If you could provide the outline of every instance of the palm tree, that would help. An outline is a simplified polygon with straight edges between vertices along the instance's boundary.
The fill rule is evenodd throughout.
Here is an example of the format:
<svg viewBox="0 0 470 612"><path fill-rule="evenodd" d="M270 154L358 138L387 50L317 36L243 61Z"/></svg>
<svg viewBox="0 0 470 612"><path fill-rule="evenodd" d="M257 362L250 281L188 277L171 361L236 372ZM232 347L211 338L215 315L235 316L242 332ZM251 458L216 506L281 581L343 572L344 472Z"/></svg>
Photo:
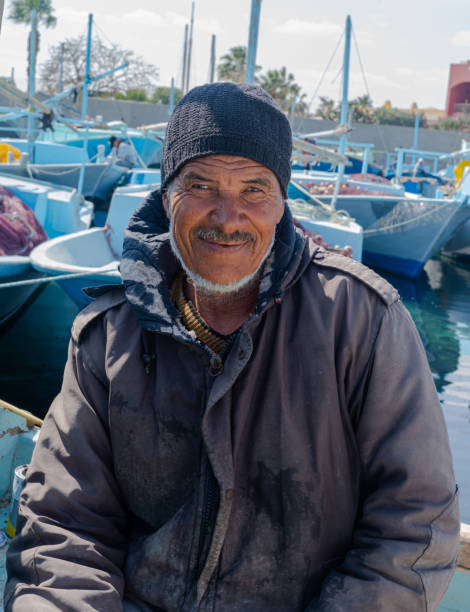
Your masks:
<svg viewBox="0 0 470 612"><path fill-rule="evenodd" d="M217 67L218 80L225 80L240 83L245 81L247 48L244 46L237 46L230 49L228 53L221 57L221 62ZM255 73L261 69L261 66L255 66Z"/></svg>
<svg viewBox="0 0 470 612"><path fill-rule="evenodd" d="M317 109L315 114L319 117L323 119L332 120L337 120L339 117L339 111L335 104L334 100L328 97L320 96L320 103Z"/></svg>
<svg viewBox="0 0 470 612"><path fill-rule="evenodd" d="M304 111L306 107L304 99L307 94L301 94L301 88L295 81L295 76L291 73L287 73L286 67L282 67L281 69L269 70L259 78L259 83L263 89L271 95L286 112L290 110L293 100L295 100L295 109L299 111Z"/></svg>
<svg viewBox="0 0 470 612"><path fill-rule="evenodd" d="M368 93L358 97L351 102L350 105L353 110L353 115L352 120L361 123L373 123L375 119L375 112L373 107L373 103Z"/></svg>
<svg viewBox="0 0 470 612"><path fill-rule="evenodd" d="M22 24L29 25L31 21L31 14L32 10L36 10L37 14L37 25L43 25L48 28L55 26L57 22L52 5L51 0L13 0L8 18L18 24ZM31 65L31 39L32 33L30 32L28 39L28 67L27 72L29 80ZM40 37L38 29L36 29L36 49L35 62L39 51L40 41Z"/></svg>

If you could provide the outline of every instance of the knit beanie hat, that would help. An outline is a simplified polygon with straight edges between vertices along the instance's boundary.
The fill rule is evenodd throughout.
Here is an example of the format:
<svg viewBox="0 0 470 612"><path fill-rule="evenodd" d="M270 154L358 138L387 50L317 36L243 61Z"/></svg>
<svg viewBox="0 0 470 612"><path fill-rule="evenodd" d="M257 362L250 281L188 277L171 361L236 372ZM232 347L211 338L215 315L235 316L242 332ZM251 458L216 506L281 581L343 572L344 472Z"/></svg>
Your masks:
<svg viewBox="0 0 470 612"><path fill-rule="evenodd" d="M215 154L227 154L249 158L263 165L272 171L277 177L285 197L291 173L291 160L292 138L291 129L287 118L269 94L256 85L244 83L240 84L225 82L218 82L197 87L188 92L176 106L168 122L163 150L161 174L161 185L164 189L187 162L195 158Z"/></svg>

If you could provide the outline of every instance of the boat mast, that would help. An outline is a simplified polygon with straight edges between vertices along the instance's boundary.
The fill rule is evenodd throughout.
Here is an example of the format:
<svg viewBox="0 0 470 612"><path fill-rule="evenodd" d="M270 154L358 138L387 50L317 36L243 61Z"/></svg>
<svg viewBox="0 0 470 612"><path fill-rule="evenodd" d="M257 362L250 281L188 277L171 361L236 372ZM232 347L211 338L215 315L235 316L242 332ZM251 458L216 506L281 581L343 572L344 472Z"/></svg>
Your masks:
<svg viewBox="0 0 470 612"><path fill-rule="evenodd" d="M216 35L214 34L212 35L211 44L211 50L210 67L209 82L212 83L214 82L215 72L215 58L216 50L215 52L216 46Z"/></svg>
<svg viewBox="0 0 470 612"><path fill-rule="evenodd" d="M85 74L83 86L83 93L81 115L82 121L85 121L87 116L88 108L88 88L90 81L90 67L91 49L92 33L93 15L89 13L88 20L88 32L87 37L86 60ZM82 195L85 172L85 168L88 156L87 152L88 136L88 132L89 128L88 121L86 121L85 128L82 156L82 163L80 169L79 179L77 188L79 196Z"/></svg>
<svg viewBox="0 0 470 612"><path fill-rule="evenodd" d="M186 80L185 87L186 85L185 93L189 92L190 79L191 59L192 53L193 31L194 20L194 16L195 0L192 1L191 16L190 26L189 33L189 37L187 53L187 67Z"/></svg>
<svg viewBox="0 0 470 612"><path fill-rule="evenodd" d="M60 56L59 77L59 82L58 93L62 93L63 89L63 73L64 53L64 43L61 43L60 50Z"/></svg>
<svg viewBox="0 0 470 612"><path fill-rule="evenodd" d="M188 35L188 24L185 24L184 36L183 55L182 79L181 84L181 91L186 94L186 81L187 61L187 57Z"/></svg>
<svg viewBox="0 0 470 612"><path fill-rule="evenodd" d="M246 75L245 79L247 83L254 83L254 77L256 62L256 57L258 38L259 24L261 5L261 0L252 0L250 20L249 33L248 47L246 63Z"/></svg>
<svg viewBox="0 0 470 612"><path fill-rule="evenodd" d="M339 155L345 155L347 138L348 104L349 73L350 61L351 24L351 17L347 14L345 30L345 41L343 63L342 103L341 107L340 124L345 130L340 138L339 147ZM338 167L338 173L331 205L335 208L341 183L343 179L345 166L344 163L340 163Z"/></svg>
<svg viewBox="0 0 470 612"><path fill-rule="evenodd" d="M169 107L169 115L171 115L173 111L174 106L175 90L174 77L172 77L171 80L170 94Z"/></svg>
<svg viewBox="0 0 470 612"><path fill-rule="evenodd" d="M28 95L30 99L35 96L35 76L36 54L37 16L37 12L34 8L31 12L31 29L29 37L29 70ZM33 162L35 118L31 111L28 115L27 127L28 139L28 152L30 161Z"/></svg>

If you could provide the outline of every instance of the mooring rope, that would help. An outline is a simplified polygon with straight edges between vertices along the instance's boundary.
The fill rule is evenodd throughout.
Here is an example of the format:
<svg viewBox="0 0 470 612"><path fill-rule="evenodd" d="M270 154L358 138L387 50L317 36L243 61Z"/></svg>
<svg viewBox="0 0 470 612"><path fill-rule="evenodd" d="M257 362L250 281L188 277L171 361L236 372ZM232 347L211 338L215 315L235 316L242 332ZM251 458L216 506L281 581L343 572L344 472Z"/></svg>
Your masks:
<svg viewBox="0 0 470 612"><path fill-rule="evenodd" d="M117 265L113 269L105 268L97 268L92 271L73 273L36 278L4 283L0 283L0 289L18 287L45 283L53 281L71 279L83 277L92 276L95 274L113 274L118 271Z"/></svg>

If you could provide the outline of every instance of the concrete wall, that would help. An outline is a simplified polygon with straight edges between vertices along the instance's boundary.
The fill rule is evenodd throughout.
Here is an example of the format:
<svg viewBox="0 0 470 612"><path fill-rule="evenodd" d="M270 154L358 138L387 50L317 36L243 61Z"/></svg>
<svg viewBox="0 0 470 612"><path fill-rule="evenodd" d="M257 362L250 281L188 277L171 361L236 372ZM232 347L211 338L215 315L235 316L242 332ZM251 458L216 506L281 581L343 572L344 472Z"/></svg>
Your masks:
<svg viewBox="0 0 470 612"><path fill-rule="evenodd" d="M393 152L397 147L412 148L414 140L414 128L410 127L354 123L348 137L349 141L374 144L375 150ZM418 148L422 150L431 151L448 152L455 151L461 148L462 139L470 140L470 133L422 128L419 132L418 139ZM296 118L294 122L294 130L300 133L307 133L332 129L337 125L333 121ZM333 139L331 136L326 138Z"/></svg>
<svg viewBox="0 0 470 612"><path fill-rule="evenodd" d="M169 109L167 105L90 97L89 102L89 116L93 118L101 115L104 121L122 120L132 127L168 121ZM351 141L374 144L375 151L386 151L393 152L396 147L411 148L414 140L414 128L407 127L383 125L353 124L353 131L348 135ZM470 142L470 133L429 129L422 128L419 133L418 148L422 150L449 152L460 149L463 138ZM334 128L336 124L332 121L296 117L294 121L294 131L300 133L316 132ZM0 95L0 105L8 105L7 100L2 100Z"/></svg>
<svg viewBox="0 0 470 612"><path fill-rule="evenodd" d="M169 114L169 108L167 105L138 102L123 100L119 100L99 98L89 98L88 113L91 118L102 116L104 121L109 121L122 120L131 127L135 127L167 121Z"/></svg>
<svg viewBox="0 0 470 612"><path fill-rule="evenodd" d="M102 115L104 121L123 120L132 127L142 125L167 121L169 108L165 105L95 98L90 98L89 105L90 116ZM414 138L414 128L408 127L383 125L353 124L353 131L348 135L351 141L374 144L376 150L393 152L396 147L412 148ZM423 150L449 152L460 149L462 137L470 141L470 133L429 129L422 128L419 133L418 148ZM332 121L303 118L294 118L294 131L301 133L315 132L334 128L337 124Z"/></svg>

